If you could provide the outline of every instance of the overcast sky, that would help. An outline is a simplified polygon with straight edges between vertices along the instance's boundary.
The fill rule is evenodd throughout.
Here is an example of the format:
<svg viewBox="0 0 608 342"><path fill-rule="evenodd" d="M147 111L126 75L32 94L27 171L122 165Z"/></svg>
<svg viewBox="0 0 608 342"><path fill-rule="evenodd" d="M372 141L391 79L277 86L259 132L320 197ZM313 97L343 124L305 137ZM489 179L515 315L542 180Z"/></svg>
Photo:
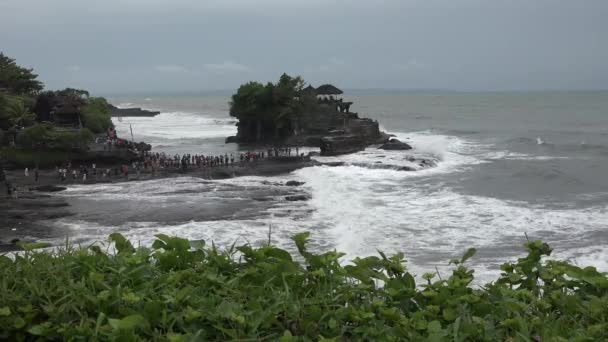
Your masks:
<svg viewBox="0 0 608 342"><path fill-rule="evenodd" d="M480 90L608 89L608 0L235 0L0 0L0 50L17 60L19 64L34 68L48 88L79 87L100 93L201 91L234 88L248 80L275 80L283 72L301 76L314 85L329 82L343 88L379 88Z"/></svg>

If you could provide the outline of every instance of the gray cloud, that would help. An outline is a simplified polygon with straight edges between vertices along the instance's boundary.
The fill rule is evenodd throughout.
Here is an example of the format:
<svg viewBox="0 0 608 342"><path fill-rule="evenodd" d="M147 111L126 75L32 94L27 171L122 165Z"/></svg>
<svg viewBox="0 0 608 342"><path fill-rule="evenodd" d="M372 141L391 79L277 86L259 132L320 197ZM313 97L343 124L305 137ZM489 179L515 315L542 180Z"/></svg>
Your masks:
<svg viewBox="0 0 608 342"><path fill-rule="evenodd" d="M230 61L226 61L216 64L212 63L204 65L204 68L211 71L222 72L249 72L252 70L248 66Z"/></svg>
<svg viewBox="0 0 608 342"><path fill-rule="evenodd" d="M604 34L608 31L608 1L530 0L495 1L479 0L338 0L334 1L234 0L129 0L84 1L80 0L0 0L0 49L26 66L35 68L49 88L77 86L100 92L157 91L191 91L233 88L244 82L255 79L263 81L276 80L282 72L301 75L312 84L331 82L345 88L434 88L464 90L543 89L575 89L608 88L608 44Z"/></svg>
<svg viewBox="0 0 608 342"><path fill-rule="evenodd" d="M163 65L158 65L154 67L154 69L160 72L173 73L181 73L188 72L188 69L185 67L180 65L170 64L167 64Z"/></svg>

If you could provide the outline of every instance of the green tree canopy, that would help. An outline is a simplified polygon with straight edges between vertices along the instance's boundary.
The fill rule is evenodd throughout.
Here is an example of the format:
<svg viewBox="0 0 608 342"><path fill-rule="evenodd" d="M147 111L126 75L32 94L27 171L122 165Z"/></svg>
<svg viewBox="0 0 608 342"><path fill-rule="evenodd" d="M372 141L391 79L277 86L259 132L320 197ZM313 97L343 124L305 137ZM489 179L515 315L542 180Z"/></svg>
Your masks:
<svg viewBox="0 0 608 342"><path fill-rule="evenodd" d="M249 82L240 86L236 93L232 96L232 100L230 104L230 115L241 119L268 120L276 122L294 115L298 115L302 108L297 98L305 83L301 77L292 77L284 73L276 84L270 82L265 85L258 82Z"/></svg>
<svg viewBox="0 0 608 342"><path fill-rule="evenodd" d="M40 123L24 129L19 133L17 141L22 147L40 147L65 149L78 148L92 140L93 136L90 130L86 128L78 130L61 130L48 123Z"/></svg>
<svg viewBox="0 0 608 342"><path fill-rule="evenodd" d="M25 97L10 95L0 92L0 129L6 130L15 127L22 127L31 125L34 123L35 115L30 110L31 104L29 98Z"/></svg>
<svg viewBox="0 0 608 342"><path fill-rule="evenodd" d="M14 94L27 95L35 94L43 89L43 83L37 80L38 75L33 73L31 69L24 68L17 65L14 59L12 59L0 52L0 90L3 89Z"/></svg>

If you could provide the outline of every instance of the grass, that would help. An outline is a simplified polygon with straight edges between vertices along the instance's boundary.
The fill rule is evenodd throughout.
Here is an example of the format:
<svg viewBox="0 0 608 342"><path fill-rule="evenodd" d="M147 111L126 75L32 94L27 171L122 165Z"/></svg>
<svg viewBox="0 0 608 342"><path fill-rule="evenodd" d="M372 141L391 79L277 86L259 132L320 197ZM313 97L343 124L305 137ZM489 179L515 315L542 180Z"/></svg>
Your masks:
<svg viewBox="0 0 608 342"><path fill-rule="evenodd" d="M288 252L270 245L259 247L244 245L221 251L214 246L208 247L201 241L192 242L159 234L151 248L136 248L119 233L109 236L115 247L115 252L104 251L97 245L81 248L67 247L58 251L34 251L42 245L23 245L26 251L14 258L0 257L0 339L16 341L42 339L46 340L191 341L224 340L253 341L400 341L404 340L457 341L570 341L595 341L608 339L608 278L593 268L582 268L560 261L546 260L552 249L538 240L526 243L528 256L502 266L502 274L496 281L481 288L471 286L473 272L464 265L476 253L473 248L454 261L452 274L441 279L435 272L422 275L423 282L418 285L407 269L403 255L357 258L345 266L338 261L343 255L335 251L315 255L306 249L307 232L293 238L300 254L299 263Z"/></svg>

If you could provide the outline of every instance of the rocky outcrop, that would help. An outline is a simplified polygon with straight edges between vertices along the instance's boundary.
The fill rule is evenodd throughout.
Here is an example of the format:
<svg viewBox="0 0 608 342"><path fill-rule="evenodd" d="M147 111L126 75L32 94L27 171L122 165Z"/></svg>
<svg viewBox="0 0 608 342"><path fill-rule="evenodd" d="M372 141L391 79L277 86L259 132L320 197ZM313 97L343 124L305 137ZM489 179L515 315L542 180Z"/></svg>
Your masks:
<svg viewBox="0 0 608 342"><path fill-rule="evenodd" d="M287 186L300 186L306 183L303 182L295 181L289 181L284 184Z"/></svg>
<svg viewBox="0 0 608 342"><path fill-rule="evenodd" d="M385 143L379 147L378 146L379 149L390 150L411 150L412 148L409 144L405 143L393 138L394 139L390 139L387 143Z"/></svg>
<svg viewBox="0 0 608 342"><path fill-rule="evenodd" d="M353 135L343 135L345 136L327 137L321 139L321 144L320 148L321 152L321 156L333 156L358 152L364 150L368 145L368 141L361 136Z"/></svg>
<svg viewBox="0 0 608 342"><path fill-rule="evenodd" d="M38 191L41 192L56 192L63 191L67 189L66 187L53 185L47 184L49 185L43 185L32 188L32 190Z"/></svg>
<svg viewBox="0 0 608 342"><path fill-rule="evenodd" d="M153 117L161 113L158 111L152 111L146 110L139 108L119 108L115 106L110 104L109 107L109 112L112 117Z"/></svg>
<svg viewBox="0 0 608 342"><path fill-rule="evenodd" d="M287 196L284 198L288 201L305 201L309 199L309 197L305 195L289 195L291 196Z"/></svg>

